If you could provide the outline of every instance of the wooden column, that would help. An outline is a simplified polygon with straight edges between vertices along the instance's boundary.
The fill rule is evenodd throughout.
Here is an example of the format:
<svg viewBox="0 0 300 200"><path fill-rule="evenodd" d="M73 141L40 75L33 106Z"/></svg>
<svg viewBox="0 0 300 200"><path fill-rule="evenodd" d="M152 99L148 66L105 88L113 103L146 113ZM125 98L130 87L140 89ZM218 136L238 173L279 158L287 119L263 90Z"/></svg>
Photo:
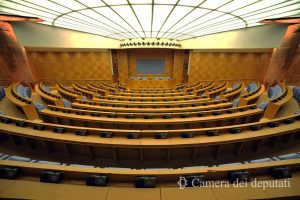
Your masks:
<svg viewBox="0 0 300 200"><path fill-rule="evenodd" d="M9 22L0 21L0 44L1 50L0 54L1 60L5 64L1 67L3 71L7 71L13 82L25 82L29 84L35 84L37 81L35 74L33 70L30 66L27 58L25 50L19 43L12 27Z"/></svg>
<svg viewBox="0 0 300 200"><path fill-rule="evenodd" d="M290 24L282 40L281 45L277 48L274 49L264 78L264 82L266 85L270 85L279 82L285 82L287 78L289 69L290 69L291 63L294 57L298 47L300 43L300 31L299 33L300 28L299 19L295 19L285 20L277 19L279 20L265 20L261 22L268 23L288 23Z"/></svg>

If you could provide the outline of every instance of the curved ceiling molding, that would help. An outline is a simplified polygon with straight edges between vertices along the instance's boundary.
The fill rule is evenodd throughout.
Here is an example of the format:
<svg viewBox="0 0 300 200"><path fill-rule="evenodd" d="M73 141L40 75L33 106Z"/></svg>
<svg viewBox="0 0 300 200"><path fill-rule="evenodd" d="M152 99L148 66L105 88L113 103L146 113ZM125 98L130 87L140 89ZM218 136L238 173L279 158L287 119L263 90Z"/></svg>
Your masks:
<svg viewBox="0 0 300 200"><path fill-rule="evenodd" d="M123 48L146 48L144 47L151 48L165 48L180 49L182 46L180 42L176 40L171 39L167 39L163 38L162 39L154 38L136 38L132 39L127 39L120 42L120 47Z"/></svg>
<svg viewBox="0 0 300 200"><path fill-rule="evenodd" d="M137 38L167 38L181 41L183 40L216 33L221 32L261 25L260 20L276 18L296 17L300 17L300 0L62 0L0 0L0 13L26 16L42 18L44 21L40 23L52 26L65 28L89 33L103 36L119 40L123 40Z"/></svg>

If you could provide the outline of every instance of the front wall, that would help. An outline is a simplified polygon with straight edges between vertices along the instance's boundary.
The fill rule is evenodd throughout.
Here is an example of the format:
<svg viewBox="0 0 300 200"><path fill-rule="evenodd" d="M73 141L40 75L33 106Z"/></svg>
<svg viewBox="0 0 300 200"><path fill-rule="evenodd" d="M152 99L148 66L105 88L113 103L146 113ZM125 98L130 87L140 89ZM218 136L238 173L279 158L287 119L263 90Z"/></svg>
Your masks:
<svg viewBox="0 0 300 200"><path fill-rule="evenodd" d="M181 83L182 81L183 72L184 56L184 51L182 50L174 50L174 57L173 74L173 79L175 79L177 83Z"/></svg>
<svg viewBox="0 0 300 200"><path fill-rule="evenodd" d="M63 51L59 52L43 51L27 51L28 58L31 66L35 69L37 76L40 81L44 81L49 82L57 80L73 80L77 81L94 80L112 80L111 56L109 50L94 52L93 51L89 52L84 51L84 52L77 51L73 52Z"/></svg>
<svg viewBox="0 0 300 200"><path fill-rule="evenodd" d="M127 51L126 49L122 50L124 49L120 50L117 50L118 67L119 77L119 82L122 84L126 84L126 80L128 79L128 58Z"/></svg>
<svg viewBox="0 0 300 200"><path fill-rule="evenodd" d="M222 80L249 80L253 79L262 80L270 59L271 51L257 52L239 52L237 49L236 52L192 52L191 57L189 69L189 83L193 83L199 81Z"/></svg>

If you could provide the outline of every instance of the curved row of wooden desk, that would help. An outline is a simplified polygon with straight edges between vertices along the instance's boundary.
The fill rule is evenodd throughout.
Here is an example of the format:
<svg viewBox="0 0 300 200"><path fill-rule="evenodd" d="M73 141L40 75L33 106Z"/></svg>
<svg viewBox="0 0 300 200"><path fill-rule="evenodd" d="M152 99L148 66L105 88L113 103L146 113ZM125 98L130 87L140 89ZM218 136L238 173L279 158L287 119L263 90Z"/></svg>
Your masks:
<svg viewBox="0 0 300 200"><path fill-rule="evenodd" d="M143 102L128 101L124 101L106 100L96 99L96 98L92 100L83 100L77 99L76 102L78 103L94 105L106 106L117 107L121 107L142 108L161 108L188 107L195 107L203 105L205 106L213 104L227 103L229 101L225 100L212 100L209 98L203 98L195 100L186 101L182 100L178 101L164 101L156 102L150 101L152 102L147 102L141 101Z"/></svg>
<svg viewBox="0 0 300 200"><path fill-rule="evenodd" d="M98 85L92 84L88 84L91 86L98 88L102 90L106 90L105 91L114 93L118 91L118 89L114 87L101 84L96 84Z"/></svg>
<svg viewBox="0 0 300 200"><path fill-rule="evenodd" d="M177 89L169 88L133 88L129 90L129 91L133 93L148 92L178 92L178 90Z"/></svg>
<svg viewBox="0 0 300 200"><path fill-rule="evenodd" d="M226 99L230 101L232 101L237 98L239 97L245 86L243 82L239 82L239 84L236 88L228 90L229 91L225 91L220 94L220 99Z"/></svg>
<svg viewBox="0 0 300 200"><path fill-rule="evenodd" d="M232 107L232 103L228 102L221 102L216 104L209 102L205 102L196 104L192 104L188 107L180 107L182 106L175 104L177 105L171 106L172 105L167 105L164 107L159 107L155 105L151 106L147 106L145 105L137 107L136 107L129 105L124 105L122 104L118 105L118 107L114 104L97 104L92 102L86 101L79 101L71 104L73 108L77 108L81 109L99 111L120 112L144 113L164 113L181 112L185 111L186 112L206 110L219 109L228 108ZM93 104L95 105L90 105Z"/></svg>
<svg viewBox="0 0 300 200"><path fill-rule="evenodd" d="M257 109L257 107L255 104L251 105L250 105L242 107L229 108L213 110L198 110L187 112L183 110L176 112L171 113L151 112L144 113L144 112L137 113L133 113L129 111L127 112L118 112L114 111L112 112L104 111L98 112L100 111L69 108L64 108L66 107L48 105L47 108L51 110L64 112L65 113L71 113L75 114L79 113L83 115L100 116L104 116L106 117L110 115L110 114L114 114L116 118L120 117L121 118L125 118L130 115L133 115L134 118L147 118L151 119L154 118L158 118L163 119L166 115L170 118L180 118L182 115L189 114L190 117L200 116L205 117L213 115L218 116L216 115L221 115L227 113L243 112L250 109Z"/></svg>
<svg viewBox="0 0 300 200"><path fill-rule="evenodd" d="M36 84L35 87L35 92L40 96L43 101L47 104L58 106L64 106L64 104L61 97L57 95L50 93L44 90L43 89L41 85L43 84L41 82L40 84Z"/></svg>
<svg viewBox="0 0 300 200"><path fill-rule="evenodd" d="M135 99L129 99L125 100L121 99L104 99L94 98L92 101L98 104L106 104L118 106L126 105L139 106L150 106L163 107L167 105L171 106L171 107L183 105L181 106L188 106L192 104L196 104L206 102L210 102L213 100L212 99L205 97L199 97L201 98L196 98L185 100L187 99L173 99L169 100L165 99L161 100L152 99L151 101L145 101L142 99L139 101L135 101ZM225 102L225 101L226 100L222 101Z"/></svg>
<svg viewBox="0 0 300 200"><path fill-rule="evenodd" d="M282 94L274 98L269 100L269 103L266 109L264 114L264 118L273 119L277 116L276 115L282 106L291 99L293 98L293 94L292 90L289 86L283 85L281 85L282 90Z"/></svg>
<svg viewBox="0 0 300 200"><path fill-rule="evenodd" d="M32 100L21 96L15 91L17 91L16 89L18 84L12 84L6 89L5 93L6 97L22 111L25 115L27 119L32 120L39 119L38 113L34 105Z"/></svg>
<svg viewBox="0 0 300 200"><path fill-rule="evenodd" d="M99 97L96 98L101 99L115 100L130 101L128 100L137 101L142 101L140 100L147 101L162 101L187 100L197 99L206 98L201 96L196 96L192 94L189 94L177 96L161 96L157 97L153 96L133 96L135 97L128 96L124 96L116 94L114 95L110 95Z"/></svg>
<svg viewBox="0 0 300 200"><path fill-rule="evenodd" d="M252 179L256 177L260 179L260 177L269 175L270 169L276 167L290 167L293 172L298 172L300 165L300 158L297 159L283 160L279 161L256 163L251 163L233 166L218 166L203 168L175 169L143 169L105 168L87 168L72 166L66 166L46 164L32 163L16 161L10 161L4 160L0 161L2 166L12 167L16 167L20 168L22 172L22 176L27 177L25 176L39 177L42 171L58 171L64 173L65 179L74 180L80 180L81 184L85 184L85 176L92 174L102 174L108 176L108 184L115 183L132 183L126 187L134 187L134 181L137 176L152 176L156 177L157 187L161 184L170 183L175 185L181 176L194 175L204 175L206 181L227 180L229 172L244 171L248 171ZM270 175L267 179L268 180L272 179Z"/></svg>
<svg viewBox="0 0 300 200"><path fill-rule="evenodd" d="M256 84L258 86L256 90L242 95L240 98L240 100L238 106L243 106L256 103L256 102L261 95L265 92L265 87L264 85L259 83L258 81Z"/></svg>
<svg viewBox="0 0 300 200"><path fill-rule="evenodd" d="M203 85L197 88L194 88L193 93L198 96L202 95L202 93L203 95L205 91L211 89L215 86L215 83L213 82L211 82L205 85Z"/></svg>
<svg viewBox="0 0 300 200"><path fill-rule="evenodd" d="M204 94L213 99L220 94L222 94L220 93L226 91L227 87L228 87L228 83L226 81L217 86L213 88L206 90Z"/></svg>
<svg viewBox="0 0 300 200"><path fill-rule="evenodd" d="M252 109L248 108L249 109L237 109L236 112L230 113L224 113L217 111L218 115L214 115L202 116L196 114L186 113L181 113L179 116L175 115L174 116L170 115L169 116L165 115L161 118L136 118L136 114L127 114L129 115L115 114L111 113L106 116L101 115L99 116L83 115L86 113L82 111L78 111L75 113L67 113L56 111L57 110L44 109L39 112L42 119L46 122L69 125L75 125L91 127L116 127L126 129L139 129L143 130L148 129L162 129L164 130L172 128L174 129L187 127L192 128L206 127L223 126L244 123L254 122L259 121L263 114L262 110L256 108Z"/></svg>
<svg viewBox="0 0 300 200"><path fill-rule="evenodd" d="M94 90L98 93L102 95L103 96L105 96L109 94L110 92L102 88L95 86L97 85L91 84L87 84L87 88Z"/></svg>
<svg viewBox="0 0 300 200"><path fill-rule="evenodd" d="M126 96L139 97L143 96L146 97L148 96L151 97L165 97L178 96L186 94L183 92L171 92L155 93L128 93L127 91L125 92L121 91L117 93L112 93L115 94Z"/></svg>
<svg viewBox="0 0 300 200"><path fill-rule="evenodd" d="M190 85L186 85L184 88L185 91L187 92L191 92L196 88L202 87L204 83L200 82L197 82L197 83Z"/></svg>
<svg viewBox="0 0 300 200"><path fill-rule="evenodd" d="M92 159L98 158L112 162L119 160L134 162L159 161L159 163L174 160L188 160L192 163L196 160L201 160L205 156L217 158L218 156L232 154L238 155L242 152L256 152L263 148L271 148L276 146L282 142L286 143L299 138L300 122L300 114L273 120L269 122L260 122L230 126L208 128L165 130L131 130L95 128L89 128L45 123L41 123L25 120L27 126L23 127L16 126L15 123L24 120L3 115L0 115L2 123L0 127L2 145L11 144L10 142L18 146L22 145L33 150L35 154L40 152L52 153L56 152L60 154L65 153L68 157L85 156ZM156 139L152 137L154 133L168 133L167 139ZM108 138L98 137L104 132L114 132L113 137ZM129 133L140 133L141 137L134 139L127 139ZM182 133L190 132L195 132L192 138L182 138ZM87 136L75 135L76 130L87 130ZM220 134L217 136L208 136L207 132L217 130ZM44 130L36 130L32 128L37 124L43 124ZM64 127L64 132L60 134L52 131L59 127ZM233 129L240 129L236 134L232 132ZM5 119L9 119L7 123L3 123ZM277 125L273 126L275 122Z"/></svg>
<svg viewBox="0 0 300 200"><path fill-rule="evenodd" d="M96 94L97 96L97 91L93 89L88 88L80 85L76 83L72 84L72 86L73 90L79 92L86 97L88 98L86 99L91 99L95 98Z"/></svg>
<svg viewBox="0 0 300 200"><path fill-rule="evenodd" d="M80 92L71 90L60 84L56 84L55 86L60 95L64 98L71 102L73 102L77 99L82 99L82 95L83 96Z"/></svg>

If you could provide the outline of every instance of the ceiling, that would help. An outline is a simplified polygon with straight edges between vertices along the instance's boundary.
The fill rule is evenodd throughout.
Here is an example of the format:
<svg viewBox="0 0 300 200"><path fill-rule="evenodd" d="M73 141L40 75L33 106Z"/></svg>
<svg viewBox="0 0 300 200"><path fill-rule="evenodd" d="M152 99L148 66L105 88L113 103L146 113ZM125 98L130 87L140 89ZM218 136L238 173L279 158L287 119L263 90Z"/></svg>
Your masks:
<svg viewBox="0 0 300 200"><path fill-rule="evenodd" d="M39 23L95 34L119 40L134 38L167 38L174 39L179 41L220 32L262 25L259 21L265 19L292 17L300 17L300 0L0 0L0 13L36 17L42 18L44 21Z"/></svg>

